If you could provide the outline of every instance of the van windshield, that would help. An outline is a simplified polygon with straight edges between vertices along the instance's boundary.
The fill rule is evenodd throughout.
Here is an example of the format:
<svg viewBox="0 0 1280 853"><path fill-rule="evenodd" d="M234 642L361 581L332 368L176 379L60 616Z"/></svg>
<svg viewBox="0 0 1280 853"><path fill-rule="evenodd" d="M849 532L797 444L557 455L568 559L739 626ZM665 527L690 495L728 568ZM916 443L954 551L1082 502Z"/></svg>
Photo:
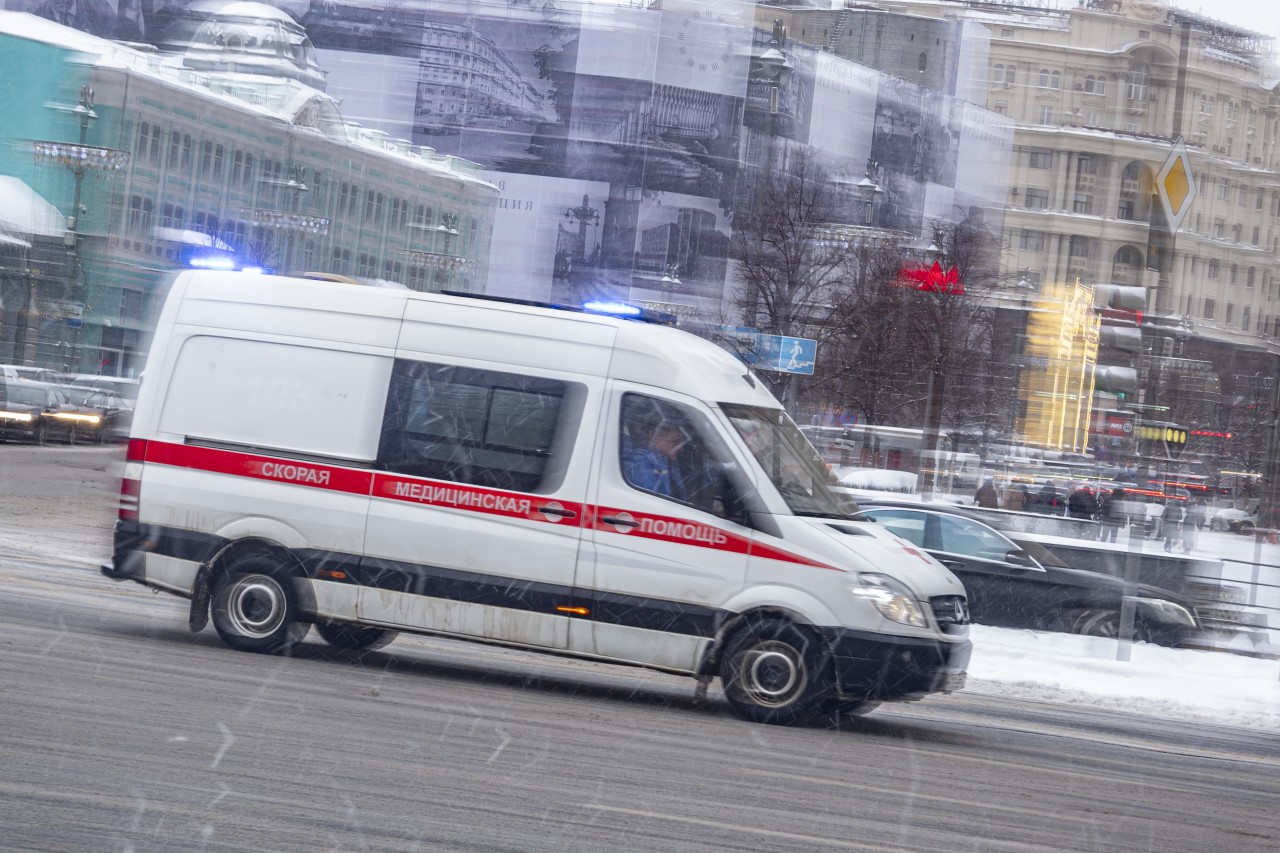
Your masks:
<svg viewBox="0 0 1280 853"><path fill-rule="evenodd" d="M845 517L857 508L847 497L833 490L830 470L796 425L782 410L721 403L721 409L726 413L738 434L786 501L790 509L798 515L836 516Z"/></svg>

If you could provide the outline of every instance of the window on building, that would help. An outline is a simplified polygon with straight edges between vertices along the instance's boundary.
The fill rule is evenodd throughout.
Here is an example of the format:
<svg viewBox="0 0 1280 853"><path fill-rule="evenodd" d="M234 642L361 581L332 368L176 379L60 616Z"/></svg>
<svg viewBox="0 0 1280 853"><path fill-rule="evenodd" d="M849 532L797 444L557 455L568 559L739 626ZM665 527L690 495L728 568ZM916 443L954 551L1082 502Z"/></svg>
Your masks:
<svg viewBox="0 0 1280 853"><path fill-rule="evenodd" d="M917 68L918 72L923 72L927 70L927 64L928 60L927 53L921 52L918 57Z"/></svg>
<svg viewBox="0 0 1280 853"><path fill-rule="evenodd" d="M1035 169L1050 169L1052 166L1052 151L1044 149L1032 149L1029 155L1029 167Z"/></svg>
<svg viewBox="0 0 1280 853"><path fill-rule="evenodd" d="M125 288L121 290L121 298L118 317L123 320L142 320L144 311L144 295L142 291Z"/></svg>
<svg viewBox="0 0 1280 853"><path fill-rule="evenodd" d="M1218 181L1218 198L1222 200L1229 200L1230 186L1228 181L1225 178Z"/></svg>
<svg viewBox="0 0 1280 853"><path fill-rule="evenodd" d="M1077 213L1086 214L1093 214L1093 198L1092 194L1078 193L1074 196L1073 203L1073 211Z"/></svg>
<svg viewBox="0 0 1280 853"><path fill-rule="evenodd" d="M1259 245L1260 237L1260 227L1256 225L1252 227L1251 242L1252 245L1257 246Z"/></svg>
<svg viewBox="0 0 1280 853"><path fill-rule="evenodd" d="M1095 94L1100 95L1105 95L1107 78L1101 74L1097 79L1096 84Z"/></svg>
<svg viewBox="0 0 1280 853"><path fill-rule="evenodd" d="M1010 28L1001 28L1001 38L1010 39L1014 38L1014 30Z"/></svg>
<svg viewBox="0 0 1280 853"><path fill-rule="evenodd" d="M1246 271L1246 288L1252 289L1255 285L1256 272L1254 267L1249 267Z"/></svg>
<svg viewBox="0 0 1280 853"><path fill-rule="evenodd" d="M383 278L392 281L399 282L403 281L403 266L401 262L395 262L388 260L383 264Z"/></svg>
<svg viewBox="0 0 1280 853"><path fill-rule="evenodd" d="M1239 223L1234 223L1232 227L1232 240L1237 243L1241 242L1242 236L1242 225Z"/></svg>
<svg viewBox="0 0 1280 853"><path fill-rule="evenodd" d="M345 275L349 273L351 260L351 253L349 249L334 247L332 254L332 272L336 274Z"/></svg>
<svg viewBox="0 0 1280 853"><path fill-rule="evenodd" d="M1207 264L1207 270L1206 274L1208 279L1213 280L1219 279L1220 275L1220 262L1216 259L1210 259Z"/></svg>
<svg viewBox="0 0 1280 853"><path fill-rule="evenodd" d="M212 171L214 142L206 141L201 144L201 157L199 167L199 176L203 178L211 177Z"/></svg>
<svg viewBox="0 0 1280 853"><path fill-rule="evenodd" d="M1008 115L1008 100L994 100L992 107L993 112L1002 115Z"/></svg>
<svg viewBox="0 0 1280 853"><path fill-rule="evenodd" d="M1084 80L1082 88L1084 92L1091 94L1095 92L1096 80L1095 76L1091 75L1087 75Z"/></svg>
<svg viewBox="0 0 1280 853"><path fill-rule="evenodd" d="M224 146L220 144L214 145L213 159L212 178L218 180L222 178L224 168L225 150Z"/></svg>
<svg viewBox="0 0 1280 853"><path fill-rule="evenodd" d="M1135 220L1136 208L1136 200L1123 198L1119 200L1117 208L1117 218L1124 220Z"/></svg>
<svg viewBox="0 0 1280 853"><path fill-rule="evenodd" d="M1053 107L1048 105L1042 105L1039 110L1039 123L1043 125L1053 124Z"/></svg>
<svg viewBox="0 0 1280 853"><path fill-rule="evenodd" d="M132 234L150 237L152 228L154 204L152 200L138 195L132 195L130 199L127 221L127 230Z"/></svg>
<svg viewBox="0 0 1280 853"><path fill-rule="evenodd" d="M1228 283L1235 286L1238 282L1238 276L1239 268L1237 264L1230 264Z"/></svg>
<svg viewBox="0 0 1280 853"><path fill-rule="evenodd" d="M1204 300L1203 315L1203 319L1210 320L1214 319L1215 307L1215 300L1212 298L1205 298Z"/></svg>
<svg viewBox="0 0 1280 853"><path fill-rule="evenodd" d="M1093 127L1099 127L1099 115L1096 111L1088 110L1083 113L1083 122L1086 126Z"/></svg>
<svg viewBox="0 0 1280 853"><path fill-rule="evenodd" d="M171 203L166 203L162 205L162 212L161 223L164 228L180 229L185 227L184 207Z"/></svg>
<svg viewBox="0 0 1280 853"><path fill-rule="evenodd" d="M1127 95L1129 101L1145 101L1147 97L1147 86L1149 71L1147 63L1139 61L1135 61L1130 64L1128 79L1128 88Z"/></svg>
<svg viewBox="0 0 1280 853"><path fill-rule="evenodd" d="M1227 324L1231 324L1234 320L1234 303L1227 303L1225 306L1223 321Z"/></svg>
<svg viewBox="0 0 1280 853"><path fill-rule="evenodd" d="M996 64L993 69L992 78L993 83L998 84L1003 84L1004 80L1005 66L1002 64Z"/></svg>
<svg viewBox="0 0 1280 853"><path fill-rule="evenodd" d="M1241 317L1240 326L1243 331L1249 331L1251 322L1251 310L1250 306L1243 306L1241 312Z"/></svg>
<svg viewBox="0 0 1280 853"><path fill-rule="evenodd" d="M376 259L374 255L366 253L360 253L358 257L357 275L364 277L373 277L375 273L376 263Z"/></svg>
<svg viewBox="0 0 1280 853"><path fill-rule="evenodd" d="M1038 77L1038 88L1049 88L1050 84L1050 71L1047 69L1040 69Z"/></svg>
<svg viewBox="0 0 1280 853"><path fill-rule="evenodd" d="M1034 188L1028 188L1026 191L1026 207L1032 209L1047 209L1049 205L1049 196L1047 190Z"/></svg>
<svg viewBox="0 0 1280 853"><path fill-rule="evenodd" d="M1255 205L1254 203L1255 210L1264 210L1265 191L1261 189L1256 191L1255 200Z"/></svg>
<svg viewBox="0 0 1280 853"><path fill-rule="evenodd" d="M1143 40L1151 38L1151 33L1149 30L1141 29L1138 32L1138 38Z"/></svg>
<svg viewBox="0 0 1280 853"><path fill-rule="evenodd" d="M1005 83L1009 86L1014 86L1016 83L1016 65L1011 64L1006 67L1005 74Z"/></svg>
<svg viewBox="0 0 1280 853"><path fill-rule="evenodd" d="M1220 218L1215 218L1213 230L1213 236L1220 239L1225 237L1225 219L1218 217Z"/></svg>

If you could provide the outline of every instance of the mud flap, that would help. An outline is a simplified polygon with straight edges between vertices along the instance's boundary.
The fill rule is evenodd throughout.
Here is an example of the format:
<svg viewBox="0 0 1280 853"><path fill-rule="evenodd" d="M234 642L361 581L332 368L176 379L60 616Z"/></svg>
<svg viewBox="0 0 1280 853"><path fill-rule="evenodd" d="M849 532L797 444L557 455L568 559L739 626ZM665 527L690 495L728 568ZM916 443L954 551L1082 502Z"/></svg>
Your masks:
<svg viewBox="0 0 1280 853"><path fill-rule="evenodd" d="M208 625L210 605L212 595L211 578L211 571L208 563L203 563L199 568L193 583L189 621L189 628L192 633L198 633Z"/></svg>

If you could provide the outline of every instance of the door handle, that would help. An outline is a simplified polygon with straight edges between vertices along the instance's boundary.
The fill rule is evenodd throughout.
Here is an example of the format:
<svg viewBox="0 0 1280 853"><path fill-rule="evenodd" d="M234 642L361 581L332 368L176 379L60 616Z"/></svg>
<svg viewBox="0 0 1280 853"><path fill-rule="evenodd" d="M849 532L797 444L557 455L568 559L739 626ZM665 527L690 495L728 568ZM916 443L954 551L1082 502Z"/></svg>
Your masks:
<svg viewBox="0 0 1280 853"><path fill-rule="evenodd" d="M576 518L578 513L555 505L547 505L549 506L540 507L537 511L545 515L550 515L568 519Z"/></svg>
<svg viewBox="0 0 1280 853"><path fill-rule="evenodd" d="M940 563L949 569L956 569L964 567L965 563L962 561L943 559L939 558Z"/></svg>
<svg viewBox="0 0 1280 853"><path fill-rule="evenodd" d="M638 527L641 523L629 517L609 516L605 516L600 519L602 522L617 526L630 527Z"/></svg>

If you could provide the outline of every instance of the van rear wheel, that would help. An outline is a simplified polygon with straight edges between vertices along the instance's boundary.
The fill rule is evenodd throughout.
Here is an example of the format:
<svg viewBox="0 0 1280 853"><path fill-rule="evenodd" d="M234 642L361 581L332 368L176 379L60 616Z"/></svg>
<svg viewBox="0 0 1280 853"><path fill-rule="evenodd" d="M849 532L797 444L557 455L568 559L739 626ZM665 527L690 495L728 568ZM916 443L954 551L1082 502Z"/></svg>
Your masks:
<svg viewBox="0 0 1280 853"><path fill-rule="evenodd" d="M317 620L317 630L326 643L336 648L354 651L374 651L387 645L399 635L397 631L359 626L350 623L328 620Z"/></svg>
<svg viewBox="0 0 1280 853"><path fill-rule="evenodd" d="M738 714L751 721L782 725L800 723L811 719L820 711L830 692L829 661L827 652L816 635L785 620L773 618L751 618L733 634L721 659L720 674L726 698Z"/></svg>
<svg viewBox="0 0 1280 853"><path fill-rule="evenodd" d="M220 637L229 647L243 651L271 654L286 654L306 637L310 624L298 620L299 611L293 586L293 577L287 570L265 559L257 558L235 564L216 581L212 604L212 621Z"/></svg>

